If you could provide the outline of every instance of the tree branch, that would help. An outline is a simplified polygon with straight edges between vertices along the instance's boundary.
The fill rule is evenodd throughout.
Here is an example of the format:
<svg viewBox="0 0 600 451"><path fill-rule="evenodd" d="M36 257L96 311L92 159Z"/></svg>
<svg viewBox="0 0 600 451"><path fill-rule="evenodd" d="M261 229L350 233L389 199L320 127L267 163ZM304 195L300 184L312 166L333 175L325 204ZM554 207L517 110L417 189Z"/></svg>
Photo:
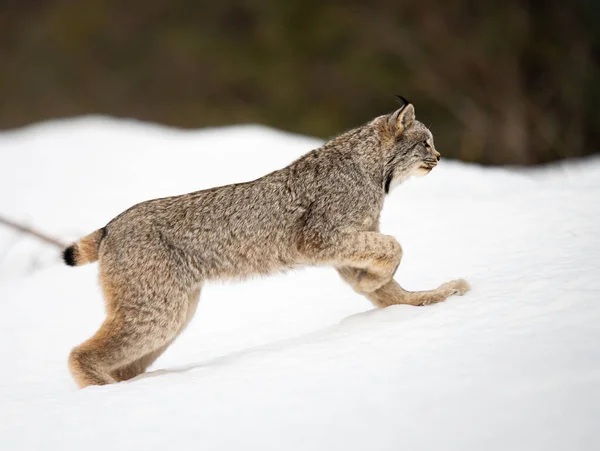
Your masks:
<svg viewBox="0 0 600 451"><path fill-rule="evenodd" d="M33 229L27 226L22 225L17 223L13 221L0 216L0 223L19 232L33 236L42 241L49 244L62 249L68 245L60 240Z"/></svg>

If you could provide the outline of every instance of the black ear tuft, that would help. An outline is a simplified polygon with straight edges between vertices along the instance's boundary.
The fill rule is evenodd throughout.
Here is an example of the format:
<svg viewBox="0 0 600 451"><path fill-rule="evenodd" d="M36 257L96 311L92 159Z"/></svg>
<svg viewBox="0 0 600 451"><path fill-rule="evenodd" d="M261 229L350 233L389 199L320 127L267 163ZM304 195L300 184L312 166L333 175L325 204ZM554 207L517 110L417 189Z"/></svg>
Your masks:
<svg viewBox="0 0 600 451"><path fill-rule="evenodd" d="M402 96L396 94L395 96L397 100L402 106L402 108L406 106L411 103L408 100Z"/></svg>

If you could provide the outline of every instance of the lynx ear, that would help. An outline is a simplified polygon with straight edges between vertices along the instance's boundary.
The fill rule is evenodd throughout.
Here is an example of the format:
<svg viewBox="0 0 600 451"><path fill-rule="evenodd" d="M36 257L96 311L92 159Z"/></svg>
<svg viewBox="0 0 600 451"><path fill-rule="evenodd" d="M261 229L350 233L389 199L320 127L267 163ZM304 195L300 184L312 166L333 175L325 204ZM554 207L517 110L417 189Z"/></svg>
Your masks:
<svg viewBox="0 0 600 451"><path fill-rule="evenodd" d="M415 113L414 106L407 101L404 97L397 96L398 100L403 101L403 106L398 110L391 115L390 120L390 124L391 128L397 136L399 135L414 122L415 118Z"/></svg>

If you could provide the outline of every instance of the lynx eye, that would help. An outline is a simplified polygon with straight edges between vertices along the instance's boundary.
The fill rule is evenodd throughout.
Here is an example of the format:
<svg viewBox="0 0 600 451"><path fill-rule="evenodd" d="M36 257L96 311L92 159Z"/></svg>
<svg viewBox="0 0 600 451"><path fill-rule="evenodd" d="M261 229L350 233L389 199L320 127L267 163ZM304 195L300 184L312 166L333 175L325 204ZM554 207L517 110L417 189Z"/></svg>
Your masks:
<svg viewBox="0 0 600 451"><path fill-rule="evenodd" d="M425 141L424 144L425 148L430 149L430 147L431 147L427 141Z"/></svg>

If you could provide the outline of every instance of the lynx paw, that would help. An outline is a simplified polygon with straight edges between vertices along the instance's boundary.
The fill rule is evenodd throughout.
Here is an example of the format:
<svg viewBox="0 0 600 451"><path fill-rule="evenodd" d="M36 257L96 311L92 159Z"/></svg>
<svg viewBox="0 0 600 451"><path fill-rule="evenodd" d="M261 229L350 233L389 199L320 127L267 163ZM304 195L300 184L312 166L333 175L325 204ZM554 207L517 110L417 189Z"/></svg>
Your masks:
<svg viewBox="0 0 600 451"><path fill-rule="evenodd" d="M469 284L464 279L458 279L443 284L438 288L427 294L423 297L418 305L423 305L423 306L437 303L445 301L449 297L455 295L464 295L470 288Z"/></svg>
<svg viewBox="0 0 600 451"><path fill-rule="evenodd" d="M457 279L444 284L439 288L445 289L450 291L450 295L463 295L470 290L469 284L463 279Z"/></svg>

